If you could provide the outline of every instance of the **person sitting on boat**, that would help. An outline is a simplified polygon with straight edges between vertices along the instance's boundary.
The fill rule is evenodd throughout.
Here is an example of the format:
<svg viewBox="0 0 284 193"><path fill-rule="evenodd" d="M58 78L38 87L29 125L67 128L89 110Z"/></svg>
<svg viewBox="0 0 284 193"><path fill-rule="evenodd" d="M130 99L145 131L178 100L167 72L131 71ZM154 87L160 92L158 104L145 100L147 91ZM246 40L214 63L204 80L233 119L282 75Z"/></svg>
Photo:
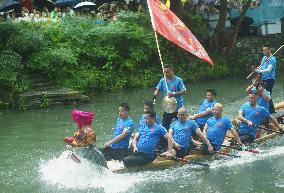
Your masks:
<svg viewBox="0 0 284 193"><path fill-rule="evenodd" d="M126 167L135 166L141 166L146 165L151 162L155 160L156 156L155 151L162 137L166 139L168 143L168 150L165 156L172 157L173 139L172 137L162 125L159 125L155 123L155 121L156 113L150 111L145 113L145 119L146 125L141 127L140 127L133 140L133 154L131 155L126 157L123 161L123 162Z"/></svg>
<svg viewBox="0 0 284 193"><path fill-rule="evenodd" d="M151 111L151 112L155 112L154 109L154 105L152 101L146 101L144 104L144 112L139 122L138 128L141 127L141 126L146 124L145 121L145 113ZM158 115L156 114L155 120L156 124L160 124L160 120Z"/></svg>
<svg viewBox="0 0 284 193"><path fill-rule="evenodd" d="M202 133L197 123L189 119L187 119L188 115L186 108L183 107L178 110L178 120L171 124L169 131L169 132L173 137L174 141L173 156L184 158L187 154L188 156L190 142L192 139L192 134L195 133L199 136L201 140L205 143L208 149L208 152L213 153L213 148L208 140Z"/></svg>
<svg viewBox="0 0 284 193"><path fill-rule="evenodd" d="M104 149L103 147L102 151L105 157L106 161L109 161L113 159L122 161L124 157L128 156L129 152L129 149L130 137L134 130L134 123L132 119L130 118L129 113L130 108L129 107L127 103L123 103L121 104L120 104L118 109L119 111L119 116L117 119L114 129L114 134L112 139L104 144Z"/></svg>
<svg viewBox="0 0 284 193"><path fill-rule="evenodd" d="M206 123L204 127L204 134L207 138L214 149L214 151L219 151L221 148L226 136L227 131L230 130L234 138L239 145L242 145L238 134L234 128L232 128L232 123L230 119L226 117L223 117L223 108L221 104L220 103L216 103L213 107L213 117L209 118Z"/></svg>
<svg viewBox="0 0 284 193"><path fill-rule="evenodd" d="M216 103L215 98L217 94L217 93L215 89L208 89L206 92L206 98L199 107L198 113L191 116L188 118L195 120L195 122L199 125L199 129L200 128L202 132L204 127L204 126L209 118L213 116L212 108L217 102Z"/></svg>
<svg viewBox="0 0 284 193"><path fill-rule="evenodd" d="M258 96L256 94L252 93L248 95L248 102L242 105L239 111L238 119L241 121L238 132L240 136L242 143L249 143L253 142L256 138L257 132L257 127L258 127L269 119L275 126L279 131L281 128L276 119L270 116L269 112L263 107L257 104L257 100Z"/></svg>
<svg viewBox="0 0 284 193"><path fill-rule="evenodd" d="M96 137L95 133L90 127L91 124L93 119L94 113L81 111L77 110L73 110L72 113L72 117L74 122L78 124L78 130L74 133L72 137L65 137L64 139L64 143L67 144L68 144L74 147L82 147L93 144L96 142Z"/></svg>
<svg viewBox="0 0 284 193"><path fill-rule="evenodd" d="M253 93L259 96L257 98L257 103L258 105L264 107L269 113L269 101L271 100L270 93L271 92L267 91L264 89L262 84L261 84L256 80L255 79L251 85L247 87L246 92L249 94Z"/></svg>

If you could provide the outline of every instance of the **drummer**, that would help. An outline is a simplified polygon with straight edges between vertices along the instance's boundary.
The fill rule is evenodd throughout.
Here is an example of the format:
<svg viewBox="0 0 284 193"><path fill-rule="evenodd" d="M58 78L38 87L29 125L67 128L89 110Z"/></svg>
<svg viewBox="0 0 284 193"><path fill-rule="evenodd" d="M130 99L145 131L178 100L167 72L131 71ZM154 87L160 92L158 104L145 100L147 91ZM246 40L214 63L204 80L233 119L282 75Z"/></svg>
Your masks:
<svg viewBox="0 0 284 193"><path fill-rule="evenodd" d="M164 75L165 76L161 79L156 87L156 89L154 92L153 100L155 100L160 91L163 91L164 95L164 97L168 96L169 98L173 97L175 98L177 103L176 108L176 109L172 110L175 112L165 112L168 110L164 109L162 124L167 130L169 130L171 122L177 119L177 113L178 109L184 106L183 98L182 95L186 94L186 89L184 85L183 80L174 74L174 70L172 65L165 65L163 69ZM165 80L166 77L166 82ZM167 88L166 86L167 83Z"/></svg>

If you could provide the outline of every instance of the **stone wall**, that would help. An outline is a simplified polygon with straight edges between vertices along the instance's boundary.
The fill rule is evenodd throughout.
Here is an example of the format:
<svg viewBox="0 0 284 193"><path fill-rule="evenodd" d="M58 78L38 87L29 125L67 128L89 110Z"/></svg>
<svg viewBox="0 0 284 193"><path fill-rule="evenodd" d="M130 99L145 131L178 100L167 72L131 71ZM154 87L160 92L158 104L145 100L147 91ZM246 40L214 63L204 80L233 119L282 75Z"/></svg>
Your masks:
<svg viewBox="0 0 284 193"><path fill-rule="evenodd" d="M273 47L272 52L273 54L280 46L284 44L284 35L283 33L281 34L274 35L260 36L240 37L239 37L237 42L235 51L238 56L243 57L250 58L252 62L259 62L260 56L262 52L262 46L265 44L269 44ZM284 48L282 48L276 55L277 59L279 58L280 60L284 59Z"/></svg>

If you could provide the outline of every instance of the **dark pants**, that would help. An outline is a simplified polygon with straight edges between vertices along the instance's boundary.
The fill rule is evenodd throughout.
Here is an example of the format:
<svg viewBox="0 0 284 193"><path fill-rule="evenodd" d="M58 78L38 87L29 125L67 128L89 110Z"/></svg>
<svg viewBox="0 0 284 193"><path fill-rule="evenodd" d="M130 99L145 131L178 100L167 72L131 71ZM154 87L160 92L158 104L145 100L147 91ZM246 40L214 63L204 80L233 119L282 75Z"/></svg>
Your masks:
<svg viewBox="0 0 284 193"><path fill-rule="evenodd" d="M177 121L177 112L172 113L168 113L164 112L163 116L162 125L163 126L168 130L169 130L171 122L174 120L172 119L176 119Z"/></svg>
<svg viewBox="0 0 284 193"><path fill-rule="evenodd" d="M126 157L129 155L129 149L127 148L114 149L110 147L109 148L101 149L100 149L102 152L104 156L106 161L109 161L113 159L113 160L117 160L121 161Z"/></svg>
<svg viewBox="0 0 284 193"><path fill-rule="evenodd" d="M274 84L275 80L273 79L269 79L267 80L263 80L265 90L269 91L270 92L271 100L269 102L269 112L270 114L275 112L274 103L273 105L272 96L272 91Z"/></svg>
<svg viewBox="0 0 284 193"><path fill-rule="evenodd" d="M201 147L201 152L205 154L210 154L212 153L209 153L208 148L209 147L205 144L204 143ZM216 145L211 143L212 147L213 147L213 151L215 152L220 150L221 148L221 146L216 146Z"/></svg>
<svg viewBox="0 0 284 193"><path fill-rule="evenodd" d="M156 156L149 155L141 152L138 152L124 158L123 162L125 166L125 167L138 166L143 166L148 164L154 161L156 157Z"/></svg>
<svg viewBox="0 0 284 193"><path fill-rule="evenodd" d="M239 137L240 137L240 141L243 143L252 143L255 139L252 135L246 134L242 134L244 135L240 134Z"/></svg>
<svg viewBox="0 0 284 193"><path fill-rule="evenodd" d="M180 150L178 150L175 148L174 148L176 152L176 156L174 157L183 158L188 155L188 149L186 148L180 148Z"/></svg>

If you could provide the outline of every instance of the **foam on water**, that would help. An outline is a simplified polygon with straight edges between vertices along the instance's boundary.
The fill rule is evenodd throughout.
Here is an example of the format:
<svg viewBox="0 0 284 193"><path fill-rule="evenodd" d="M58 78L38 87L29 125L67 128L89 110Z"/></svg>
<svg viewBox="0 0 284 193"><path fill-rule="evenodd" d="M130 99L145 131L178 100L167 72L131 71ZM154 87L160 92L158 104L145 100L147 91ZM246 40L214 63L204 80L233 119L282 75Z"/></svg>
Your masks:
<svg viewBox="0 0 284 193"><path fill-rule="evenodd" d="M67 157L71 151L64 151L60 157L51 159L52 160L44 161L40 164L40 169L41 179L48 184L55 185L59 188L66 189L79 189L77 190L89 189L91 188L101 190L108 193L117 192L124 192L128 190L135 184L139 182L139 177L129 178L129 174L125 174L121 175L119 174L115 174L108 170L95 165L84 159L79 159L82 161L79 165Z"/></svg>
<svg viewBox="0 0 284 193"><path fill-rule="evenodd" d="M269 149L265 150L261 150L259 154L255 154L243 151L244 152L240 152L237 154L235 155L240 155L241 157L239 158L235 158L223 160L224 159L213 161L210 165L210 169L215 169L221 167L227 167L245 164L246 163L250 163L261 160L270 159L273 157L278 156L284 154L284 146L278 146L276 147L272 147Z"/></svg>

